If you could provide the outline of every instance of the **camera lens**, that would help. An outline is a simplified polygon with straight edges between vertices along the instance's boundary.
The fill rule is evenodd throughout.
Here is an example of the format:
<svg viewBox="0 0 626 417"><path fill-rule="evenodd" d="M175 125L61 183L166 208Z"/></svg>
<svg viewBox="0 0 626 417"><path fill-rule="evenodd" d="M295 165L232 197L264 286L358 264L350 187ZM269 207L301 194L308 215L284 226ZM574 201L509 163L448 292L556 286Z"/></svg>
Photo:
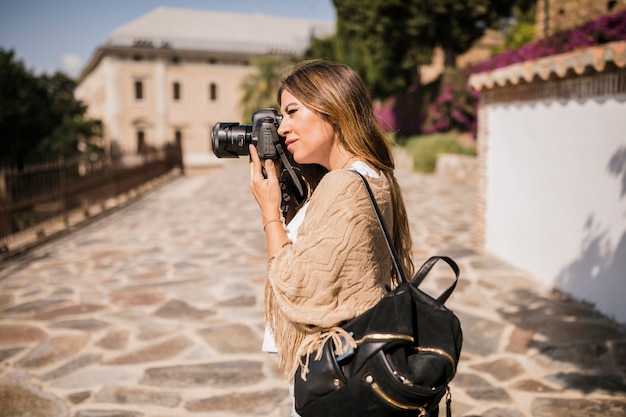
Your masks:
<svg viewBox="0 0 626 417"><path fill-rule="evenodd" d="M248 125L242 125L232 122L217 122L212 129L212 149L216 157L221 158L236 158L242 155L249 155L248 145L252 143L252 139L251 135L252 127Z"/></svg>

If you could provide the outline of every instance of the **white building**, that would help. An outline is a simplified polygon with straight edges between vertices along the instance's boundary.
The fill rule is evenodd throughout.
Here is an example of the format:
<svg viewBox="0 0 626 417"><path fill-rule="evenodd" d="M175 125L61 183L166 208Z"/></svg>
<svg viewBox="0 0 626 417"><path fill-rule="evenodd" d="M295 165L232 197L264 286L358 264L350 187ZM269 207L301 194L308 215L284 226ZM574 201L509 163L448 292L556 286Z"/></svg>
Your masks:
<svg viewBox="0 0 626 417"><path fill-rule="evenodd" d="M251 58L267 55L291 56L303 53L313 37L326 37L334 33L334 22L319 21L255 15L245 15L161 7L115 30L103 45L96 50L79 77L75 96L89 106L88 116L102 120L105 126L104 141L107 146L127 151L139 151L152 147L160 147L166 143L181 142L186 165L191 166L206 163L212 158L210 140L211 128L218 121L243 121L240 86L245 76L257 70L251 63Z"/></svg>
<svg viewBox="0 0 626 417"><path fill-rule="evenodd" d="M471 76L470 84L481 91L479 114L478 239L488 251L511 263L530 272L543 283L594 304L601 311L626 324L626 183L626 40L583 49L526 62Z"/></svg>

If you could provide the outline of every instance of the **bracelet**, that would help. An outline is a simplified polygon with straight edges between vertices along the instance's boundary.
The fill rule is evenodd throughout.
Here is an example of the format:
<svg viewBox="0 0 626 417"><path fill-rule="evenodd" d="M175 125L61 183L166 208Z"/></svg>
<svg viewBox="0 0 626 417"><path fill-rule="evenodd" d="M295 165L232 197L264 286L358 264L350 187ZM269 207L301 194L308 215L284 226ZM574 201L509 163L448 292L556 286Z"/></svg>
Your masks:
<svg viewBox="0 0 626 417"><path fill-rule="evenodd" d="M270 220L264 223L263 227L263 231L265 231L267 226L271 223L278 222L282 223L284 221L281 219L272 219L274 220Z"/></svg>
<svg viewBox="0 0 626 417"><path fill-rule="evenodd" d="M292 240L288 239L281 245L281 248L283 248L288 245L291 244L293 244Z"/></svg>

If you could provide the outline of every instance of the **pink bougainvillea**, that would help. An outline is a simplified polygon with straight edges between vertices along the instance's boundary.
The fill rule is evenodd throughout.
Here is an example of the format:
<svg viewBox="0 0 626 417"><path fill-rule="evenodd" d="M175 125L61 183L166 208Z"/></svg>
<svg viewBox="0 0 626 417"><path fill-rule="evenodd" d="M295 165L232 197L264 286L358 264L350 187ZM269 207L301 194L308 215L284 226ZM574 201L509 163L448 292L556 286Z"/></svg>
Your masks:
<svg viewBox="0 0 626 417"><path fill-rule="evenodd" d="M618 41L626 40L626 10L617 13L592 20L578 27L557 33L553 35L528 44L516 50L506 51L483 62L473 65L467 69L469 73L476 73L488 71L518 63L567 52L580 48Z"/></svg>

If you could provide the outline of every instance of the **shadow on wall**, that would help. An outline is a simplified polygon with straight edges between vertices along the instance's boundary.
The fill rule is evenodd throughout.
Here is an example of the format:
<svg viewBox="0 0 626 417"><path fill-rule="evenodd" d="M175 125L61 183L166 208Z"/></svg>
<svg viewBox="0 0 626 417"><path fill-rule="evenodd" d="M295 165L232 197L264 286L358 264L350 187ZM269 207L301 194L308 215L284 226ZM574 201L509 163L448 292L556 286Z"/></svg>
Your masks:
<svg viewBox="0 0 626 417"><path fill-rule="evenodd" d="M592 300L596 303L599 310L610 313L619 322L626 323L626 303L623 298L626 293L626 230L622 230L621 237L617 243L612 242L611 236L615 236L616 230L611 230L612 225L602 225L601 221L590 215L584 227L586 233L586 237L583 242L580 256L561 271L554 283L558 288L585 300ZM621 189L620 200L626 196L626 145L619 148L609 161L607 169L611 176L616 177L621 180ZM624 216L626 216L626 207L624 207Z"/></svg>

